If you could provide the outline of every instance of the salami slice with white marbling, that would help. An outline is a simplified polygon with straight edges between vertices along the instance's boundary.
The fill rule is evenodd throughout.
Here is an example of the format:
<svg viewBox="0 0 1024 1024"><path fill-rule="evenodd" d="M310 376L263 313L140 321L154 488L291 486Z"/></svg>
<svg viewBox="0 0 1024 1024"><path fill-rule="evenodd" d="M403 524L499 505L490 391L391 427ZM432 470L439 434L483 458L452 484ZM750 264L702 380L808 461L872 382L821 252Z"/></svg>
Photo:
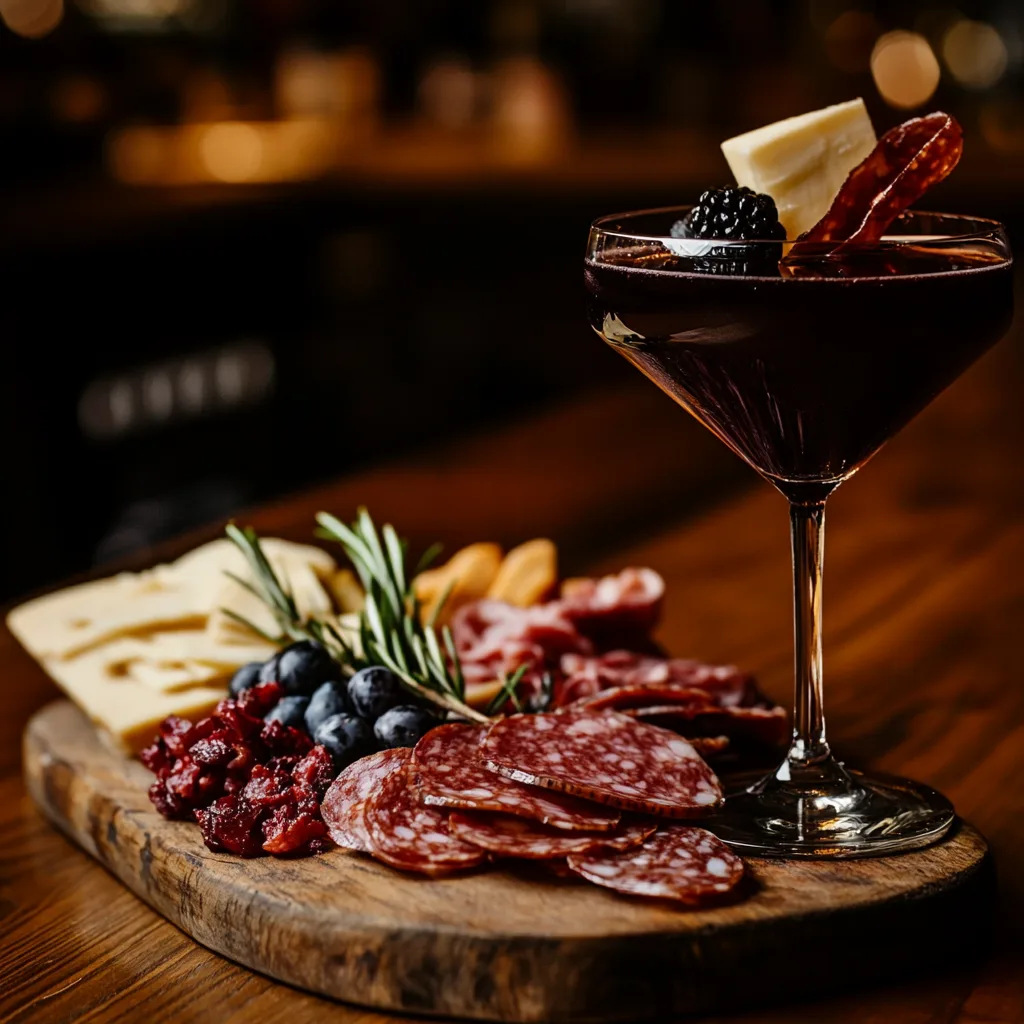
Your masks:
<svg viewBox="0 0 1024 1024"><path fill-rule="evenodd" d="M576 831L602 831L614 829L620 819L617 811L569 796L548 792L513 781L488 769L481 759L480 747L488 728L470 725L450 724L432 729L415 747L410 765L411 784L424 805L505 813L537 821L557 829Z"/></svg>
<svg viewBox="0 0 1024 1024"><path fill-rule="evenodd" d="M602 833L576 833L548 827L532 821L506 814L454 811L449 820L451 830L458 838L502 857L541 860L567 857L569 853L580 853L598 847L626 849L639 845L656 830L656 822L646 819L624 822L614 831Z"/></svg>
<svg viewBox="0 0 1024 1024"><path fill-rule="evenodd" d="M370 854L397 869L435 876L476 867L487 859L486 853L478 847L463 842L449 831L447 813L421 804L411 787L406 770L397 770L388 775L363 806L363 815ZM396 748L401 751L406 768L413 752L408 748Z"/></svg>
<svg viewBox="0 0 1024 1024"><path fill-rule="evenodd" d="M489 769L525 784L557 790L622 809L676 818L701 816L722 802L722 790L716 775L687 741L668 731L615 712L591 713L585 710L570 710L555 714L516 715L494 724L483 743L482 754Z"/></svg>
<svg viewBox="0 0 1024 1024"><path fill-rule="evenodd" d="M739 884L744 874L744 863L713 834L703 829L680 825L662 827L639 847L623 851L595 848L582 853L571 853L566 860L570 869L590 882L629 895L672 900L693 906L720 900Z"/></svg>
<svg viewBox="0 0 1024 1024"><path fill-rule="evenodd" d="M321 814L333 841L341 847L364 852L370 851L363 818L363 804L392 772L405 769L408 761L408 751L399 748L381 751L360 759L345 768L329 787L321 803Z"/></svg>

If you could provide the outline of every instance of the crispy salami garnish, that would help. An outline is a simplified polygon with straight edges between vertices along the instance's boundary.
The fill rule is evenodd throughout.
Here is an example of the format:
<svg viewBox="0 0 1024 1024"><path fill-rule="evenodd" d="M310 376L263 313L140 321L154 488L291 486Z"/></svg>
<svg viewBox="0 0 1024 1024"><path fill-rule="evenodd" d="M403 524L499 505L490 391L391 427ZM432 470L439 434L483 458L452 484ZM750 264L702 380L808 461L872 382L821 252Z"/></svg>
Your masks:
<svg viewBox="0 0 1024 1024"><path fill-rule="evenodd" d="M717 777L690 744L674 734L614 712L595 714L580 709L557 714L517 715L497 723L488 734L483 747L483 758L492 770L522 783L553 789L619 808L669 817L691 817L703 815L722 801L722 792Z"/></svg>
<svg viewBox="0 0 1024 1024"><path fill-rule="evenodd" d="M397 869L431 875L441 875L478 866L486 860L486 854L478 847L465 843L449 832L447 813L421 804L409 786L406 770L399 769L387 775L363 805L364 824L371 854L375 857ZM406 767L412 751L407 748L398 748Z"/></svg>
<svg viewBox="0 0 1024 1024"><path fill-rule="evenodd" d="M656 822L642 819L624 823L612 832L583 834L552 828L511 815L496 813L476 813L455 811L450 816L450 829L457 837L473 845L503 857L540 860L564 857L571 853L580 853L598 847L626 849L639 845L656 830Z"/></svg>
<svg viewBox="0 0 1024 1024"><path fill-rule="evenodd" d="M743 862L717 837L703 829L679 825L660 828L639 847L623 851L596 848L567 856L569 868L591 882L628 895L667 899L693 905L719 900L736 887L744 875Z"/></svg>
<svg viewBox="0 0 1024 1024"><path fill-rule="evenodd" d="M365 801L373 795L385 778L396 770L404 770L408 761L408 751L405 747L381 751L360 759L347 767L328 788L321 806L321 813L335 844L348 849L369 852L369 841L366 833L363 815Z"/></svg>
<svg viewBox="0 0 1024 1024"><path fill-rule="evenodd" d="M954 118L942 111L909 120L884 134L867 158L852 171L823 218L799 239L789 256L804 254L811 243L839 243L831 248L836 251L855 244L875 243L881 239L895 218L954 169L962 153L962 130Z"/></svg>
<svg viewBox="0 0 1024 1024"><path fill-rule="evenodd" d="M618 812L571 797L544 791L524 785L490 771L482 762L480 748L487 729L482 727L449 723L432 730L415 746L410 767L411 783L423 803L432 806L500 812L534 820L558 829L599 831L613 829L619 821Z"/></svg>

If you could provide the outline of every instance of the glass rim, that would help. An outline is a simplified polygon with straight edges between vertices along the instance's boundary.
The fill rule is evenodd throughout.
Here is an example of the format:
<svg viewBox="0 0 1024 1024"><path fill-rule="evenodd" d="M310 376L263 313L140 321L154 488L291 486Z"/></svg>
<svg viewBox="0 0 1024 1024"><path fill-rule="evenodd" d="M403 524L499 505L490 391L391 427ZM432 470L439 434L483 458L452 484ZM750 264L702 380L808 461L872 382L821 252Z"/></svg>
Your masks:
<svg viewBox="0 0 1024 1024"><path fill-rule="evenodd" d="M677 214L681 217L691 210L695 204L642 209L604 215L591 222L590 234L604 237L661 244L687 242L712 244L717 247L778 245L795 243L798 239L739 239L717 238L686 239L664 234L646 234L609 228L610 223L648 216ZM885 236L874 245L922 245L930 242L946 244L953 242L985 239L997 236L1006 241L1006 229L1002 223L993 219L965 214L909 209L899 215L896 222L903 218L933 217L951 221L963 221L975 226L972 230L954 234L928 235L892 238Z"/></svg>

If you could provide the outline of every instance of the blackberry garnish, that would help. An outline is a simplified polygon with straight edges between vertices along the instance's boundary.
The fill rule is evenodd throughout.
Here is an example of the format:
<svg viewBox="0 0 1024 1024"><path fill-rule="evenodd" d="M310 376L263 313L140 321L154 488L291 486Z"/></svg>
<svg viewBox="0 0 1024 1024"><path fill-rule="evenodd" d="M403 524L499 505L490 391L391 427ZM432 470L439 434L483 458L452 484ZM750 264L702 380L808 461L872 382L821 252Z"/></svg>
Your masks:
<svg viewBox="0 0 1024 1024"><path fill-rule="evenodd" d="M779 221L775 202L769 195L755 192L751 188L728 186L705 191L687 216L673 225L670 232L673 237L707 239L736 240L781 240L785 238L785 230Z"/></svg>

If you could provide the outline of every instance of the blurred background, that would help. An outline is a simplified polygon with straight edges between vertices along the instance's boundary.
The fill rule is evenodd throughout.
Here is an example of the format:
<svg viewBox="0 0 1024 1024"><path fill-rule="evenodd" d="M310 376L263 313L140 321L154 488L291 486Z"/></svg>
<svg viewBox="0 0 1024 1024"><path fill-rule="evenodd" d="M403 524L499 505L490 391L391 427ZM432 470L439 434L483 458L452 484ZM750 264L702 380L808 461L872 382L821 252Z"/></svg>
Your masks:
<svg viewBox="0 0 1024 1024"><path fill-rule="evenodd" d="M719 141L774 120L862 94L880 133L915 112L947 108L966 128L965 160L928 204L1003 218L1020 243L1024 188L1024 4L1019 0L953 3L852 0L744 0L710 3L658 0L0 0L0 414L8 459L0 525L0 597L7 597L259 501L460 435L475 433L635 373L593 338L583 319L580 262L589 220L612 210L692 201L703 188L729 181Z"/></svg>

